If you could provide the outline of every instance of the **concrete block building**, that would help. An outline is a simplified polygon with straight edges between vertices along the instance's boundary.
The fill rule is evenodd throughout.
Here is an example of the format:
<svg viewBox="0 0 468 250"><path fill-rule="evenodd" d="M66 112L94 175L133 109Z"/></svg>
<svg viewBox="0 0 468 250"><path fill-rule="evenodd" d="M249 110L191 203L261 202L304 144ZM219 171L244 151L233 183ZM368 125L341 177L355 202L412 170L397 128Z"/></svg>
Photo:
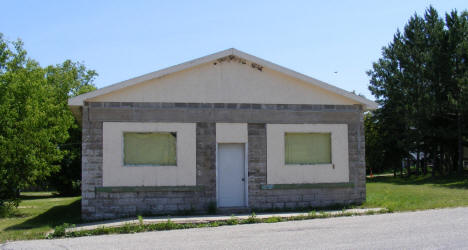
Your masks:
<svg viewBox="0 0 468 250"><path fill-rule="evenodd" d="M112 218L142 214L170 214L182 211L207 212L209 208L228 209L273 209L326 206L336 204L362 203L365 199L365 146L363 120L363 111L377 108L376 103L318 80L234 49L223 51L99 89L70 99L69 106L82 125L82 217L87 220Z"/></svg>

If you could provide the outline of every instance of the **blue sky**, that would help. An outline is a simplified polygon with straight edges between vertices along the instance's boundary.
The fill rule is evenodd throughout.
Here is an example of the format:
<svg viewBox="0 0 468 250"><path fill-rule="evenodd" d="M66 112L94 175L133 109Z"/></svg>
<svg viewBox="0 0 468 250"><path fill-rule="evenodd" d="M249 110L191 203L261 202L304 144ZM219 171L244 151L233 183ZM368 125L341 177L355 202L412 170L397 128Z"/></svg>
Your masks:
<svg viewBox="0 0 468 250"><path fill-rule="evenodd" d="M423 14L425 9L431 4L442 14L453 9L460 11L468 8L466 0L427 1L417 0L393 1L339 1L335 0L319 1L147 1L140 0L116 1L97 0L93 1L3 1L1 5L3 10L0 16L0 31L9 40L22 39L30 56L40 62L43 66L60 63L67 59L83 62L88 68L94 69L100 74L95 82L98 88L232 47L329 83L349 91L355 91L373 99L367 88L369 80L365 73L380 56L382 46L387 45L398 28L402 28L413 13Z"/></svg>

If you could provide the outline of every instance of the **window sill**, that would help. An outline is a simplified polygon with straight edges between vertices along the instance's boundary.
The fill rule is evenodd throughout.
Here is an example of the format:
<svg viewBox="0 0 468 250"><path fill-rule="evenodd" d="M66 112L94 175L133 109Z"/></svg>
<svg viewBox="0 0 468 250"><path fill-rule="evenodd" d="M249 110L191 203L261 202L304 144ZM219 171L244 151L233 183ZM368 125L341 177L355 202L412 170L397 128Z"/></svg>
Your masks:
<svg viewBox="0 0 468 250"><path fill-rule="evenodd" d="M123 167L177 167L177 165L161 165L153 164L155 165L147 164L124 164Z"/></svg>
<svg viewBox="0 0 468 250"><path fill-rule="evenodd" d="M342 182L338 183L314 183L294 184L267 184L261 185L261 189L263 190L282 189L306 189L327 188L350 188L354 187L354 184L350 182Z"/></svg>
<svg viewBox="0 0 468 250"><path fill-rule="evenodd" d="M96 187L95 190L97 192L107 192L111 193L116 192L116 193L121 192L176 192L187 192L200 191L204 190L204 186L110 186L106 187Z"/></svg>
<svg viewBox="0 0 468 250"><path fill-rule="evenodd" d="M288 167L319 167L334 168L334 164L328 163L321 163L317 164L286 164L283 166Z"/></svg>

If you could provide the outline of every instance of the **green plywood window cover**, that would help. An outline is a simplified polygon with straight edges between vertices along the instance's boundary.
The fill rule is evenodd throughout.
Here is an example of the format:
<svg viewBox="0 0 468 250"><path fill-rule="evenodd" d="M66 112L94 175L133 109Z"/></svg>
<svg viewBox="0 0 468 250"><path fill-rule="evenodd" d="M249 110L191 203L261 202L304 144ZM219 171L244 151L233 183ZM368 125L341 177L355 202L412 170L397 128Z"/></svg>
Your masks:
<svg viewBox="0 0 468 250"><path fill-rule="evenodd" d="M120 186L100 187L96 187L95 190L97 192L152 192L185 192L202 191L204 190L204 186L197 186Z"/></svg>
<svg viewBox="0 0 468 250"><path fill-rule="evenodd" d="M331 133L285 133L285 164L290 165L302 165L325 164L331 164Z"/></svg>
<svg viewBox="0 0 468 250"><path fill-rule="evenodd" d="M263 190L280 189L307 189L328 188L350 188L354 187L354 183L346 182L342 182L338 183L314 183L294 184L267 184L261 185L261 189Z"/></svg>
<svg viewBox="0 0 468 250"><path fill-rule="evenodd" d="M166 132L153 132L149 133L137 132L126 132L123 134L124 140L124 165L129 166L147 165L162 166L177 166L176 140L177 142L176 133Z"/></svg>

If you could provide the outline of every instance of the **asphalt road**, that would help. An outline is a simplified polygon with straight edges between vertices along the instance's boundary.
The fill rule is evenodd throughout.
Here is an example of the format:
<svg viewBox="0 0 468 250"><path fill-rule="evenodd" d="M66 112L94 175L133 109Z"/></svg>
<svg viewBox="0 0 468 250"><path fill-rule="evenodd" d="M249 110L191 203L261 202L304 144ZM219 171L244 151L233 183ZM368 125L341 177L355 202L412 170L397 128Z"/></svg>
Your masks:
<svg viewBox="0 0 468 250"><path fill-rule="evenodd" d="M0 249L468 249L468 208L455 208L451 209L430 210L417 212L323 219L267 224L259 224L228 226L224 227L151 232L123 235L110 235L63 239L10 242L0 246Z"/></svg>

